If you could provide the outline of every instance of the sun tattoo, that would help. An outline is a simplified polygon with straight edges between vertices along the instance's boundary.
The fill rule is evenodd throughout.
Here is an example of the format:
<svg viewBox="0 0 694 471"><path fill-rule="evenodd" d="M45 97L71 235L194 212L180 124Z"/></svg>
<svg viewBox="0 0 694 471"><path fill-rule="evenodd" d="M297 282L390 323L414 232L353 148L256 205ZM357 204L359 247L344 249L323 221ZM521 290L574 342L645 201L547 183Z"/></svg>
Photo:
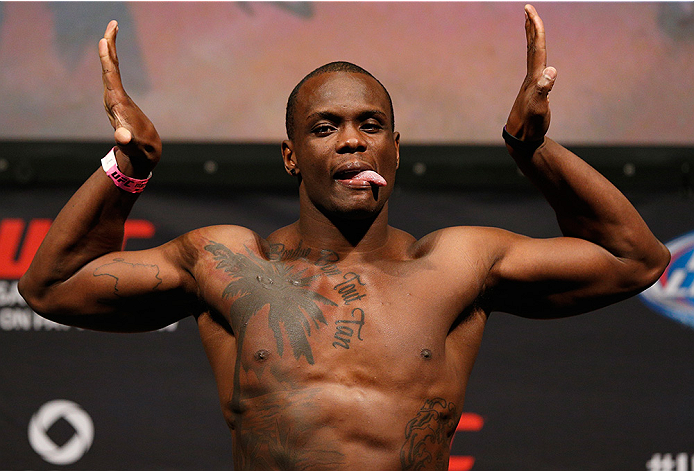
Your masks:
<svg viewBox="0 0 694 471"><path fill-rule="evenodd" d="M212 254L217 262L216 268L223 270L233 278L223 291L222 296L233 299L231 308L232 329L237 333L239 342L242 342L246 327L250 319L265 306L269 306L268 323L277 343L278 355L283 356L284 344L282 329L286 332L294 356L297 360L303 355L310 364L315 363L307 337L311 335L312 325L317 329L327 322L319 305L338 306L334 302L307 288L311 280L320 275L302 276L306 270L297 270L293 265L278 261L272 262L259 258L246 247L246 254L235 253L220 243L212 241L204 248Z"/></svg>

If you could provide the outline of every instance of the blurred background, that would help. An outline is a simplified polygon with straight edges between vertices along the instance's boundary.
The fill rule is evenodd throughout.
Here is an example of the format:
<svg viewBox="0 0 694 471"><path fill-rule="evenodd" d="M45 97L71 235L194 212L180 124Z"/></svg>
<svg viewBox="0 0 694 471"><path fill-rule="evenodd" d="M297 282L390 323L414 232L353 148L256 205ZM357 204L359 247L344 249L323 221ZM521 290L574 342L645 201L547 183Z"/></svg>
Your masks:
<svg viewBox="0 0 694 471"><path fill-rule="evenodd" d="M372 72L391 92L401 143L401 166L390 208L392 224L418 236L449 225L491 225L541 238L559 235L551 209L516 169L500 140L501 129L526 72L523 3L454 2L0 2L0 424L0 470L56 469L231 469L230 436L220 412L212 375L190 318L159 332L130 335L102 334L59 326L37 317L16 293L16 284L56 214L112 145L112 131L103 109L97 44L109 20L119 20L118 51L125 89L154 122L164 142L164 155L126 230L128 250L152 247L199 226L224 223L243 224L263 235L298 218L295 181L284 173L280 158L286 100L294 85L312 69L334 60L352 61ZM464 416L453 443L451 470L623 470L694 471L694 414L692 408L694 341L694 260L694 225L691 174L694 170L694 2L542 2L535 5L546 25L549 60L559 73L551 98L553 114L549 135L590 162L627 194L659 238L673 247L673 264L661 280L647 294L583 316L555 321L530 321L502 314L492 315L469 387Z"/></svg>

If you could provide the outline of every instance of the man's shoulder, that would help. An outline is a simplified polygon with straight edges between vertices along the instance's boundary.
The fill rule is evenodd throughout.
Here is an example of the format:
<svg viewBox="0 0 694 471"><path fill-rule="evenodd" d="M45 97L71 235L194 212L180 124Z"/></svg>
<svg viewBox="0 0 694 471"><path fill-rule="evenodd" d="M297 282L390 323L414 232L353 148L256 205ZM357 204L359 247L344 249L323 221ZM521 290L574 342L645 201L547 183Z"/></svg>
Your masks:
<svg viewBox="0 0 694 471"><path fill-rule="evenodd" d="M195 229L181 236L177 239L178 243L184 248L189 251L198 252L204 252L210 244L219 244L235 251L242 247L255 251L263 245L263 240L257 233L252 230L242 226L232 225L214 225Z"/></svg>
<svg viewBox="0 0 694 471"><path fill-rule="evenodd" d="M512 233L499 228L483 226L452 226L432 232L419 239L413 244L412 251L416 257L433 256L449 257L462 252L467 253L471 250L479 254L493 251L507 239Z"/></svg>

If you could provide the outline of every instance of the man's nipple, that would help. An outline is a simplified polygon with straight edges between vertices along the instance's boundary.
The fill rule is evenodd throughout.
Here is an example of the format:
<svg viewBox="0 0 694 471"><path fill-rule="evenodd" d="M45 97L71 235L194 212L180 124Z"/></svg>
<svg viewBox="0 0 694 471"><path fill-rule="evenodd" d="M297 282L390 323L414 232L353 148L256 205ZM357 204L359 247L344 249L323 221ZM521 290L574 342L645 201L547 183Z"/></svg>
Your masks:
<svg viewBox="0 0 694 471"><path fill-rule="evenodd" d="M267 360L270 356L270 352L269 351L264 349L259 349L254 355L254 359L259 362L263 362Z"/></svg>

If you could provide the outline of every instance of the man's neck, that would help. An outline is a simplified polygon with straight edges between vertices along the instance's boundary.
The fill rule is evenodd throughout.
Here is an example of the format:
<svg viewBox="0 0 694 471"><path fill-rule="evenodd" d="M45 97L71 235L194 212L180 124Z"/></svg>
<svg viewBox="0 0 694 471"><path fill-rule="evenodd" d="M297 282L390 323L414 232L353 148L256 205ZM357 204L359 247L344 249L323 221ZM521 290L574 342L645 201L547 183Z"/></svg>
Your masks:
<svg viewBox="0 0 694 471"><path fill-rule="evenodd" d="M388 224L388 209L386 204L375 217L361 218L348 218L337 215L326 215L315 208L302 206L300 213L300 218L297 224L301 239L307 245L316 247L327 248L344 255L370 252L386 246L390 232Z"/></svg>

